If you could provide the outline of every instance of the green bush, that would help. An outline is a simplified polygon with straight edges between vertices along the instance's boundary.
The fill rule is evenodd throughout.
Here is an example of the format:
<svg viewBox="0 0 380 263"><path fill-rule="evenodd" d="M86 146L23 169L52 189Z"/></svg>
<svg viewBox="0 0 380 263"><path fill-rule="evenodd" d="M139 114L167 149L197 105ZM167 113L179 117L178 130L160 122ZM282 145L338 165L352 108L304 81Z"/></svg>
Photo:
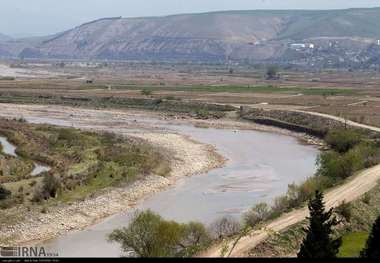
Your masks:
<svg viewBox="0 0 380 263"><path fill-rule="evenodd" d="M363 202L368 205L370 205L371 201L371 196L369 192L365 193L365 194L363 198Z"/></svg>
<svg viewBox="0 0 380 263"><path fill-rule="evenodd" d="M196 117L200 119L206 119L210 118L210 112L208 110L202 109L200 109L196 111Z"/></svg>
<svg viewBox="0 0 380 263"><path fill-rule="evenodd" d="M380 162L380 148L378 144L369 140L365 142L359 133L350 130L342 130L342 133L335 131L330 132L329 139L333 150L323 152L318 156L317 163L318 168L315 176L309 178L303 183L299 185L294 184L290 184L286 194L275 199L271 208L264 204L260 204L252 209L244 215L245 222L252 227L263 221L273 219L290 210L302 206L305 202L313 197L316 191L323 191L335 185L340 181L352 175L359 170L370 167ZM351 217L350 207L346 204L342 204L338 209L338 212L349 221ZM370 196L366 195L363 200L367 205L370 201ZM358 137L362 141L356 141Z"/></svg>
<svg viewBox="0 0 380 263"><path fill-rule="evenodd" d="M340 154L336 152L332 151L324 152L319 155L317 161L318 168L317 173L320 176L324 176L330 178L332 178L337 181L344 179L350 176L355 172L365 167L365 160L364 160L361 152L356 149L354 149L344 154Z"/></svg>
<svg viewBox="0 0 380 263"><path fill-rule="evenodd" d="M3 81L11 81L15 80L15 77L7 76L1 77L0 75L0 80Z"/></svg>
<svg viewBox="0 0 380 263"><path fill-rule="evenodd" d="M46 173L43 178L42 182L42 186L36 189L32 200L35 202L42 202L40 201L46 200L50 198L55 198L58 192L58 191L61 187L61 183L59 179L53 175Z"/></svg>
<svg viewBox="0 0 380 263"><path fill-rule="evenodd" d="M10 197L11 195L11 191L8 190L1 185L0 186L0 201L4 200Z"/></svg>
<svg viewBox="0 0 380 263"><path fill-rule="evenodd" d="M350 203L346 203L344 200L337 208L336 206L335 212L341 216L346 219L347 222L350 222L352 215L352 207Z"/></svg>
<svg viewBox="0 0 380 263"><path fill-rule="evenodd" d="M138 213L134 217L128 227L115 230L109 235L109 240L120 243L123 251L129 254L134 254L141 257L190 257L203 249L210 244L210 239L203 225L199 223L180 224L176 222L164 220L162 217L148 210L144 212Z"/></svg>
<svg viewBox="0 0 380 263"><path fill-rule="evenodd" d="M171 96L165 96L164 99L167 100L174 100L179 101L182 99L177 97L176 97L169 95Z"/></svg>
<svg viewBox="0 0 380 263"><path fill-rule="evenodd" d="M244 215L244 220L245 224L249 226L254 227L258 224L268 219L272 212L270 207L265 203L259 203L251 209L246 213Z"/></svg>
<svg viewBox="0 0 380 263"><path fill-rule="evenodd" d="M355 131L350 129L335 129L329 131L325 139L325 140L332 148L334 150L340 153L344 153L348 151L358 144L362 141L362 135Z"/></svg>
<svg viewBox="0 0 380 263"><path fill-rule="evenodd" d="M152 95L152 91L151 90L143 89L145 90L141 90L141 95L148 96Z"/></svg>
<svg viewBox="0 0 380 263"><path fill-rule="evenodd" d="M267 80L271 80L278 79L279 78L278 71L279 70L277 66L273 65L271 65L267 67L266 74L266 78Z"/></svg>
<svg viewBox="0 0 380 263"><path fill-rule="evenodd" d="M358 145L352 150L358 154L361 158L363 163L362 164L363 168L368 168L380 163L380 150L379 146L372 142L366 142Z"/></svg>

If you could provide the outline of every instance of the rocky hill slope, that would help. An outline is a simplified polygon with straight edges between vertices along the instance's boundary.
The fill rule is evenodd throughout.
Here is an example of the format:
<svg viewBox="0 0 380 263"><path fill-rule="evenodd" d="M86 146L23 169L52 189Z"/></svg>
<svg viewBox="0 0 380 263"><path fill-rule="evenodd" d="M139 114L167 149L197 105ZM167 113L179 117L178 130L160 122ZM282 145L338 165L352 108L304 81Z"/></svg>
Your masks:
<svg viewBox="0 0 380 263"><path fill-rule="evenodd" d="M282 61L310 63L326 62L326 54L334 55L330 63L342 63L348 60L354 63L366 63L366 54L380 53L377 48L380 37L380 7L370 9L357 9L318 11L275 11L271 10L253 11L231 11L196 14L187 14L162 17L124 18L118 17L101 19L87 23L44 40L39 43L25 47L18 55L28 58L87 59L117 59L195 61L225 61L229 59L236 60L265 61Z"/></svg>

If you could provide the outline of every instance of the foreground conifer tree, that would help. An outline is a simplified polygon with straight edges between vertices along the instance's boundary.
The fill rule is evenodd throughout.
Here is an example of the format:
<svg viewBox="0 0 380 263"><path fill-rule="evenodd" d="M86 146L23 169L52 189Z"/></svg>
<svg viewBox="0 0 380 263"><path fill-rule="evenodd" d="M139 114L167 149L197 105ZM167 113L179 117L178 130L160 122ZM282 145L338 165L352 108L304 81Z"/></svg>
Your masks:
<svg viewBox="0 0 380 263"><path fill-rule="evenodd" d="M380 258L380 215L375 222L372 228L372 230L368 239L365 247L361 253L361 257L366 258Z"/></svg>
<svg viewBox="0 0 380 263"><path fill-rule="evenodd" d="M308 207L310 212L310 216L308 218L309 222L309 226L305 230L306 234L307 234L301 246L301 248L298 254L298 258L335 258L339 250L341 243L341 239L334 239L331 237L332 231L332 227L338 224L338 222L332 214L334 210L325 211L325 205L323 201L323 193L316 190L315 198L309 201Z"/></svg>

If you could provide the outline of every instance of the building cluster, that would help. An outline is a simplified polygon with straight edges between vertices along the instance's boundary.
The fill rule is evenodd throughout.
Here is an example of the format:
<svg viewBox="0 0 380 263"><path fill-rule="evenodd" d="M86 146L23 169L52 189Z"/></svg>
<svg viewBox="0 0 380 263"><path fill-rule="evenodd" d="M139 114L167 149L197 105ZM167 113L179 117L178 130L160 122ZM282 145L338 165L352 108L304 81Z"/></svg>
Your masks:
<svg viewBox="0 0 380 263"><path fill-rule="evenodd" d="M313 49L315 48L315 45L312 43L292 43L291 45L290 43L290 48L296 50Z"/></svg>

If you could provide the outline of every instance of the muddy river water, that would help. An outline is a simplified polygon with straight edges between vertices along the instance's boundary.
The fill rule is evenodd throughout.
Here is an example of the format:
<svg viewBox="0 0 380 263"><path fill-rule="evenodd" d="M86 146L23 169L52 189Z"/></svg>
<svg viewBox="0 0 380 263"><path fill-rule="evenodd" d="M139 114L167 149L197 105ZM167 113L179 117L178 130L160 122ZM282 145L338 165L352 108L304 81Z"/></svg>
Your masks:
<svg viewBox="0 0 380 263"><path fill-rule="evenodd" d="M195 220L208 224L225 215L240 217L243 212L259 202L271 202L276 197L286 192L288 184L302 181L315 173L315 163L318 151L315 147L300 144L296 138L277 134L247 130L240 130L205 128L197 128L190 125L174 125L159 121L145 120L159 129L168 129L178 133L187 135L197 141L214 145L220 154L229 159L224 167L199 175L180 179L176 185L141 202L136 208L140 210L149 209L157 212L166 218L184 222ZM106 236L115 228L126 226L133 212L129 211L111 217L96 225L90 227L82 231L70 233L57 239L44 243L50 251L56 251L61 256L74 256L105 257L120 256L120 247L116 244L111 244L106 241Z"/></svg>
<svg viewBox="0 0 380 263"><path fill-rule="evenodd" d="M301 144L296 138L280 134L250 130L217 129L213 128L198 128L191 125L175 124L161 120L149 118L122 118L106 114L102 116L96 116L105 121L96 123L102 129L112 124L114 128L111 130L128 133L144 132L144 128L128 131L128 125L122 125L116 130L115 123L141 122L147 126L154 127L158 133L163 130L170 131L190 136L194 140L214 146L221 155L228 159L224 167L216 169L204 174L179 179L175 185L137 204L136 209L150 209L157 212L164 217L182 222L187 222L195 220L208 224L223 216L241 217L242 213L259 202L272 202L274 198L286 192L288 184L301 182L314 174L316 168L315 164L318 151L316 147ZM42 243L48 251L55 252L64 257L117 257L121 254L119 245L106 242L106 236L115 228L127 226L133 211L129 211L108 218L97 224L81 231L69 233L56 239ZM90 127L89 123L84 123L82 118L63 119L50 114L48 119L44 116L24 116L29 122L44 123L85 128ZM97 126L93 121L91 127Z"/></svg>

